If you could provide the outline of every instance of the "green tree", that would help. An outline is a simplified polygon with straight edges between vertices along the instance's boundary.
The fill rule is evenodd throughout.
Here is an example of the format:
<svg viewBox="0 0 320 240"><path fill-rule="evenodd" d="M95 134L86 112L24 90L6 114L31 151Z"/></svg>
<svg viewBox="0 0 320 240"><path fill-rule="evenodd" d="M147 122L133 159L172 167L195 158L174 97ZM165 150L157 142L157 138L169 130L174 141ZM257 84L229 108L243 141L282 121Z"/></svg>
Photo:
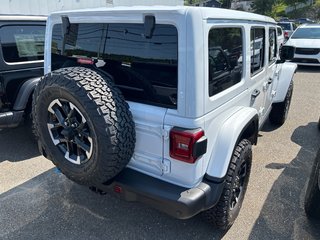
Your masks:
<svg viewBox="0 0 320 240"><path fill-rule="evenodd" d="M230 9L231 8L231 4L232 0L223 0L219 1L222 3L222 8L225 8Z"/></svg>
<svg viewBox="0 0 320 240"><path fill-rule="evenodd" d="M185 5L192 5L198 3L199 3L203 0L186 0L184 1Z"/></svg>
<svg viewBox="0 0 320 240"><path fill-rule="evenodd" d="M276 0L254 0L252 6L253 9L255 13L266 15L270 15L272 11L273 5L278 1Z"/></svg>

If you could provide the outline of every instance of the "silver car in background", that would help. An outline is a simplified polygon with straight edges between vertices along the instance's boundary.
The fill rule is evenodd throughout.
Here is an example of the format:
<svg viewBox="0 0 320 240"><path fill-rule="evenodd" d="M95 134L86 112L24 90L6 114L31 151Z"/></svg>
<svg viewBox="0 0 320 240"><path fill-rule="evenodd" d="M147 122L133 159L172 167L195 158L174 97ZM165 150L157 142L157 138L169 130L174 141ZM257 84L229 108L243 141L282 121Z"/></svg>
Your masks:
<svg viewBox="0 0 320 240"><path fill-rule="evenodd" d="M283 30L284 35L285 39L288 39L290 37L297 27L295 23L293 22L278 22L277 25L280 26Z"/></svg>

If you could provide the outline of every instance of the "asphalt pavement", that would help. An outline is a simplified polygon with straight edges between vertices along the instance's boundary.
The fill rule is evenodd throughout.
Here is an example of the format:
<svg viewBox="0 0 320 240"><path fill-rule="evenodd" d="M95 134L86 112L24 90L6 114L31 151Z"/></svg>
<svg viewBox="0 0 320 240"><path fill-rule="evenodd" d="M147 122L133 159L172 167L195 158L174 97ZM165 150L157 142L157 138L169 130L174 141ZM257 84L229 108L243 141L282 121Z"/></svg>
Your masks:
<svg viewBox="0 0 320 240"><path fill-rule="evenodd" d="M265 126L260 133L257 146L253 147L253 166L248 188L242 209L234 225L226 232L215 229L200 216L187 220L177 220L142 204L126 202L111 194L99 195L82 186L73 183L55 169L51 162L40 156L30 130L25 125L15 129L0 130L0 239L78 239L172 239L176 240L195 239L262 239L320 239L320 222L307 220L303 208L305 191L313 160L320 145L320 132L316 126L320 115L320 68L303 67L299 69L294 78L294 90L291 107L287 121L281 128L275 128L267 122Z"/></svg>

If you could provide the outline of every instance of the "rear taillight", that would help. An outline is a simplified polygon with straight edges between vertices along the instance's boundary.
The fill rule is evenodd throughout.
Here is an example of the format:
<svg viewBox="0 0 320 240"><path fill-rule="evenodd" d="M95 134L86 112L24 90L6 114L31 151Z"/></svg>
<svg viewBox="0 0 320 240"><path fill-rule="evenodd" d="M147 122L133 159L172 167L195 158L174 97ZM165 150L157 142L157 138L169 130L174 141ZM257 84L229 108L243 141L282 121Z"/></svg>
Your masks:
<svg viewBox="0 0 320 240"><path fill-rule="evenodd" d="M207 145L207 139L204 135L204 131L201 129L186 129L175 127L170 130L170 157L175 159L189 163L193 163L201 156L206 153Z"/></svg>
<svg viewBox="0 0 320 240"><path fill-rule="evenodd" d="M288 32L284 32L284 36L285 38L289 38L289 33Z"/></svg>
<svg viewBox="0 0 320 240"><path fill-rule="evenodd" d="M89 58L79 58L78 57L77 62L81 64L93 65L94 64L94 60L93 60Z"/></svg>

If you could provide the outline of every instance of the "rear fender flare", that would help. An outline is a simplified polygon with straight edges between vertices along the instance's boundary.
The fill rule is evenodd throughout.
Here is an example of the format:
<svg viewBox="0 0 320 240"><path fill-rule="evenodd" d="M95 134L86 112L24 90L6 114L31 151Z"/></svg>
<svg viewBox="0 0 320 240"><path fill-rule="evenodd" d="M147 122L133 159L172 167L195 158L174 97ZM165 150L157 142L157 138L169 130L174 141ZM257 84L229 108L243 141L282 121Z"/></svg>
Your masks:
<svg viewBox="0 0 320 240"><path fill-rule="evenodd" d="M23 83L23 84L20 88L15 102L13 108L14 111L20 111L25 109L30 97L34 90L38 82L40 81L41 77L36 77L38 78L34 78L30 79Z"/></svg>
<svg viewBox="0 0 320 240"><path fill-rule="evenodd" d="M245 134L249 127L253 128L251 138L252 144L256 144L257 140L259 120L257 111L256 109L247 107L242 109L238 111L229 118L228 118L220 129L210 157L209 163L206 174L207 177L218 180L224 178L227 172L230 162L233 153L235 148L239 141L246 137Z"/></svg>

